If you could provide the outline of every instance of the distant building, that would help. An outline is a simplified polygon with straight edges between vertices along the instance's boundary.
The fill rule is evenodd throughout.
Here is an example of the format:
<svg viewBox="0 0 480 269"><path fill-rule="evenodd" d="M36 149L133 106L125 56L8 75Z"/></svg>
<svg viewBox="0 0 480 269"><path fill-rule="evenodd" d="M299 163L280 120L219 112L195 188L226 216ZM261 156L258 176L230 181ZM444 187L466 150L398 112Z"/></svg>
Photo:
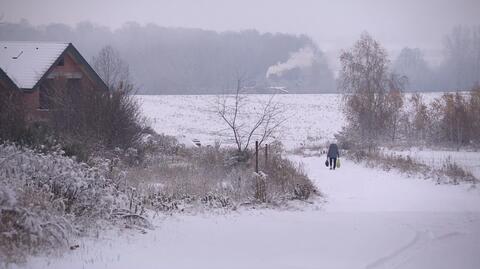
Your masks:
<svg viewBox="0 0 480 269"><path fill-rule="evenodd" d="M100 90L108 91L108 87L72 44L68 43L28 42L20 42L0 41L0 91L20 91L27 119L30 122L46 120L51 107L49 86L56 79L63 79L69 85L76 85L81 91L83 87L91 87Z"/></svg>

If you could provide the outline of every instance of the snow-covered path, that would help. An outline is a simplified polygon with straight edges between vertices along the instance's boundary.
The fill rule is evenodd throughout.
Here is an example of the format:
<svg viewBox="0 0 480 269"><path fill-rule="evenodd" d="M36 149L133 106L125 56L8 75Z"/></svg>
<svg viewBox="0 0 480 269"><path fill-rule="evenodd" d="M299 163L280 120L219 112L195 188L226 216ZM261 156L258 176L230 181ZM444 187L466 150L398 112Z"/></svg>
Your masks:
<svg viewBox="0 0 480 269"><path fill-rule="evenodd" d="M292 159L305 164L309 176L327 197L328 202L324 207L327 212L412 212L457 212L480 211L480 190L471 189L470 185L436 185L433 181L416 178L409 178L394 171L390 172L367 168L342 159L342 168L335 171L328 170L323 164L324 160L315 157L309 158L302 158L293 156Z"/></svg>
<svg viewBox="0 0 480 269"><path fill-rule="evenodd" d="M431 181L405 177L392 172L385 172L366 168L344 160L342 168L336 171L330 171L323 166L323 159L314 157L309 158L291 157L304 162L309 175L327 196L327 204L317 204L318 208L309 207L301 211L256 210L235 212L224 215L206 215L170 217L158 222L158 228L144 235L124 236L94 242L87 240L81 243L81 247L60 258L40 258L31 260L26 266L30 268L258 268L469 268L480 268L480 193L477 189L469 190L467 185L451 186L436 185Z"/></svg>

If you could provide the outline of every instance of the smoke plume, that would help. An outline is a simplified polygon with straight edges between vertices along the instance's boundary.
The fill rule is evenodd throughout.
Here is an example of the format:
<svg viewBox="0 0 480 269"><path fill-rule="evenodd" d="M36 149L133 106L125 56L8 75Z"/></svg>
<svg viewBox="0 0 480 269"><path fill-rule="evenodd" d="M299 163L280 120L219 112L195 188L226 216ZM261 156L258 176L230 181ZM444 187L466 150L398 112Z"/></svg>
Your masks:
<svg viewBox="0 0 480 269"><path fill-rule="evenodd" d="M280 63L280 62L275 65L270 66L267 71L266 76L267 80L271 75L276 75L280 76L286 71L291 70L295 68L303 68L311 66L313 62L314 58L314 52L311 47L307 46L307 47L302 48L296 52L290 54L290 58L286 62Z"/></svg>

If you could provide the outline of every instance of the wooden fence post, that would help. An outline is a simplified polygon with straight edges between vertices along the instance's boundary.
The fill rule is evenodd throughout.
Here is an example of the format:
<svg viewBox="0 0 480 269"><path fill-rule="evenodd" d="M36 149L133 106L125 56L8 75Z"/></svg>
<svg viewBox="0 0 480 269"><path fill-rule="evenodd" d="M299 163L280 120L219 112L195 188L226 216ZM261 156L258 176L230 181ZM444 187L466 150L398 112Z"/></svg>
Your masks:
<svg viewBox="0 0 480 269"><path fill-rule="evenodd" d="M265 169L268 169L268 144L265 144Z"/></svg>
<svg viewBox="0 0 480 269"><path fill-rule="evenodd" d="M255 141L255 172L257 173L259 172L258 159L258 141Z"/></svg>

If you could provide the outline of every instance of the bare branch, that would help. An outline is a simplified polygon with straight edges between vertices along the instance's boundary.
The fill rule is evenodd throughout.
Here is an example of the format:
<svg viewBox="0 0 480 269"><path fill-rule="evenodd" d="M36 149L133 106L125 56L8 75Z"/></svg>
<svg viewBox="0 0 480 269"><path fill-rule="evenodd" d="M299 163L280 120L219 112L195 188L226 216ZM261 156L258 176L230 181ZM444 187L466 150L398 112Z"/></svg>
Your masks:
<svg viewBox="0 0 480 269"><path fill-rule="evenodd" d="M252 97L247 98L243 92L242 81L243 77L237 77L235 93L232 95L225 94L218 98L216 114L226 123L232 134L236 147L239 152L247 151L250 144L254 139L259 141L260 145L269 138L271 137L275 130L279 128L286 120L283 116L284 108L279 104L275 102L275 94L269 96L267 102L259 102L261 107L255 107L249 113L248 109L252 109L248 104L257 104L251 101Z"/></svg>

